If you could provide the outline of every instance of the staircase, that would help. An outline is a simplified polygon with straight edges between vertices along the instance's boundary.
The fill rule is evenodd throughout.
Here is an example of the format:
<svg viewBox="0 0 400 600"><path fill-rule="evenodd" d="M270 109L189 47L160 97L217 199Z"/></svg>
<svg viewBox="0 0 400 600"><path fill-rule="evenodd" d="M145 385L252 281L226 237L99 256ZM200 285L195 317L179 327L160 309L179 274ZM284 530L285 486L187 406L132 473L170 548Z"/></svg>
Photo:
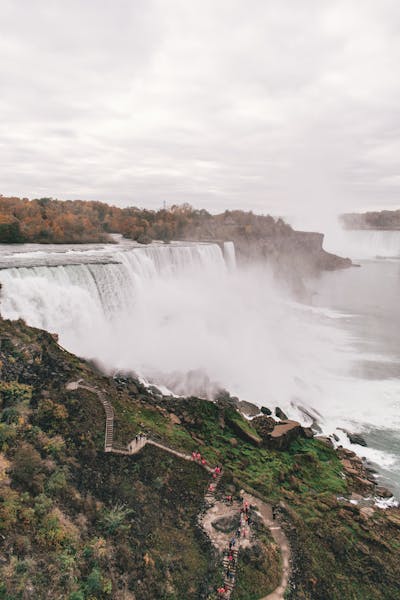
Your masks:
<svg viewBox="0 0 400 600"><path fill-rule="evenodd" d="M147 435L141 434L137 435L126 447L113 442L114 422L114 410L111 403L106 399L105 394L102 390L86 385L82 380L71 382L66 385L67 390L75 390L80 387L96 394L103 406L106 415L105 432L104 451L125 455L132 455L138 453L146 444L150 444L185 460L193 462L193 457L173 449L163 444L148 438ZM238 548L231 551L235 561L234 566L229 567L233 578L225 576L230 562L227 555L223 558L224 580L224 586L227 591L222 598L226 600L230 599L235 583L238 554ZM207 509L211 507L216 503L216 491L222 477L222 471L212 478L204 498ZM210 473L214 474L214 470L207 465L197 462L199 465ZM208 596L208 600L215 600L222 597L213 592ZM201 517L198 522L201 526Z"/></svg>

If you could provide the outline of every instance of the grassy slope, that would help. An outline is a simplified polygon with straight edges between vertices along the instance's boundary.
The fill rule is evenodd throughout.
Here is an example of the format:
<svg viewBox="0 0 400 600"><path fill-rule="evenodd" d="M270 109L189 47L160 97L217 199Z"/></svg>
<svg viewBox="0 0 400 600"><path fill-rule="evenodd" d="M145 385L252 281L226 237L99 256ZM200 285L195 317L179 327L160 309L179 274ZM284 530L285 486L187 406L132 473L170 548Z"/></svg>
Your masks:
<svg viewBox="0 0 400 600"><path fill-rule="evenodd" d="M16 323L0 322L2 378L31 386L31 401L26 399L26 390L16 388L17 414L9 413L10 391L3 391L3 421L0 425L0 445L12 471L10 486L0 464L0 536L0 597L21 598L32 588L31 598L169 598L201 598L207 582L211 585L217 576L208 544L194 526L207 480L204 472L193 464L180 461L149 446L136 458L102 454L104 411L95 395L87 391L65 392L65 382L81 378L104 389L116 409L116 435L119 442L126 443L139 431L146 431L177 448L190 451L196 446L213 463L222 462L227 470L225 481L236 488L244 486L270 501L285 500L292 528L289 532L295 551L296 590L293 598L373 600L395 597L400 574L398 533L381 511L367 524L356 509L344 509L334 497L347 491L336 454L315 440L298 440L288 452L268 451L245 440L252 426L242 420L243 440L237 425L241 420L227 404L219 406L197 399L156 398L134 381L115 382L94 372L88 365L61 350L49 335ZM250 600L271 590L279 578L277 552L267 535L264 552L249 554L242 563L236 600Z"/></svg>

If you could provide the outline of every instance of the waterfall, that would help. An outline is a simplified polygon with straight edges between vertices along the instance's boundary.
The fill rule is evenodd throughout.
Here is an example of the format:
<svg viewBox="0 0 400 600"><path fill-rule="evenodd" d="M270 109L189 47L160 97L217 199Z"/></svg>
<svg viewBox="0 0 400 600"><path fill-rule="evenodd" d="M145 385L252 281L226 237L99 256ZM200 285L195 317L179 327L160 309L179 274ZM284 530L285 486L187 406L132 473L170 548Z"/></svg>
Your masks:
<svg viewBox="0 0 400 600"><path fill-rule="evenodd" d="M223 250L224 256L225 261L229 269L235 269L236 267L236 259L235 248L233 242L229 241L228 242L224 242Z"/></svg>
<svg viewBox="0 0 400 600"><path fill-rule="evenodd" d="M372 230L335 230L327 233L324 242L324 248L329 251L355 259L395 258L400 258L400 231Z"/></svg>
<svg viewBox="0 0 400 600"><path fill-rule="evenodd" d="M0 281L2 285L1 304L2 317L13 319L24 318L30 325L59 333L61 343L75 352L87 356L96 356L96 342L100 336L107 346L107 337L112 337L121 320L136 310L140 311L154 280L169 281L177 280L186 273L204 270L211 274L222 275L227 269L220 247L215 244L198 244L184 245L172 244L141 247L124 246L112 248L70 250L61 252L57 249L47 255L44 251L17 253L14 257L14 263L21 264L47 260L52 266L23 266L0 269ZM7 263L13 259L13 255L6 255ZM76 265L76 253L81 255ZM94 256L98 262L90 263ZM65 264L53 264L55 260Z"/></svg>

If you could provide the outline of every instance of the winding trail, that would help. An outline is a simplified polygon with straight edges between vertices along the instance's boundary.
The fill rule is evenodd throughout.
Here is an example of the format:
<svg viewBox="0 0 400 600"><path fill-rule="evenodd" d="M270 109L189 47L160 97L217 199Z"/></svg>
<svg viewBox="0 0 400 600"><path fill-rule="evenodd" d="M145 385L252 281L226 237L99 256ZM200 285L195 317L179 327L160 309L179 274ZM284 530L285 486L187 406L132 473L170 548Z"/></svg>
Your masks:
<svg viewBox="0 0 400 600"><path fill-rule="evenodd" d="M259 600L284 600L285 592L288 586L290 575L290 562L291 554L289 542L284 532L276 519L273 519L272 512L272 506L249 494L245 493L244 498L251 504L258 508L258 512L264 523L270 530L273 537L280 549L282 558L282 575L280 585L272 592Z"/></svg>
<svg viewBox="0 0 400 600"><path fill-rule="evenodd" d="M71 391L81 388L96 394L103 406L106 418L105 427L104 451L126 455L133 455L141 451L144 446L149 444L157 447L184 460L193 462L193 456L181 452L153 440L142 434L137 436L125 447L114 447L114 410L112 405L107 399L104 390L88 385L81 379L66 384L66 390ZM285 592L288 586L290 575L290 560L291 554L289 542L278 521L273 518L271 505L245 492L241 492L243 501L257 507L259 516L270 530L273 537L281 552L282 560L282 575L280 584L274 591L258 600L284 600ZM216 501L215 494L223 473L219 473L211 482L205 494L205 500L207 507L207 511L199 516L198 522L214 546L222 553L232 535L219 532L213 527L213 522L223 517L233 516L238 509L238 502L231 506ZM239 548L252 545L250 531L248 527L246 537L241 537L236 548L233 552L237 562L239 554ZM224 599L229 600L233 591L236 578L236 567L234 573L234 578L231 582L224 578L224 582L227 589ZM214 474L214 470L206 464L196 461L197 464L208 472ZM223 566L225 572L227 558L223 558ZM217 598L217 594L213 593L208 598Z"/></svg>

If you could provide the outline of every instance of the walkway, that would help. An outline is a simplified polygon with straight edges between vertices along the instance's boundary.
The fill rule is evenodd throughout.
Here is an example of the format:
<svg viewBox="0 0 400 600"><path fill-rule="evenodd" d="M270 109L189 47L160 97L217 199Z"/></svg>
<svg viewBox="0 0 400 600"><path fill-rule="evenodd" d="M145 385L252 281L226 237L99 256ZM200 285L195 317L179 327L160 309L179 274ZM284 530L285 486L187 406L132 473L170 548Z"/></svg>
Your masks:
<svg viewBox="0 0 400 600"><path fill-rule="evenodd" d="M272 512L272 506L249 494L245 493L243 497L252 505L258 507L258 512L264 523L270 530L275 541L280 548L282 559L282 575L280 584L274 591L260 600L283 600L289 582L290 574L290 555L291 557L290 546L288 540L278 521L273 519Z"/></svg>
<svg viewBox="0 0 400 600"><path fill-rule="evenodd" d="M116 447L113 440L114 422L114 410L112 405L107 399L104 391L88 385L81 379L80 380L66 384L66 389L72 391L82 388L97 395L104 408L106 417L104 447L105 452L109 452L127 455L133 455L142 450L145 445L149 444L157 447L184 460L193 462L193 455L185 454L149 438L144 434L139 434L125 447ZM198 520L199 524L203 529L215 547L221 552L226 548L232 535L217 532L211 524L220 518L232 516L239 510L241 505L235 504L231 506L216 501L215 494L222 475L221 471L216 475L213 469L200 461L196 460L197 464L213 475L205 495L205 500L208 510ZM283 566L282 576L280 584L274 591L260 600L284 600L284 595L288 585L290 574L290 547L287 539L278 522L272 518L272 507L268 504L249 494L242 493L243 503L257 506L259 510L259 515L270 530L274 539L281 551ZM228 578L225 574L229 564L228 555L223 558L224 580L224 586L227 591L223 596L224 600L229 600L233 591L236 577L236 568L239 552L239 548L251 545L249 528L243 520L243 516L240 512L240 528L246 534L241 536L232 552L234 559L234 566L230 568L233 578ZM217 597L216 592L209 595L209 600Z"/></svg>

